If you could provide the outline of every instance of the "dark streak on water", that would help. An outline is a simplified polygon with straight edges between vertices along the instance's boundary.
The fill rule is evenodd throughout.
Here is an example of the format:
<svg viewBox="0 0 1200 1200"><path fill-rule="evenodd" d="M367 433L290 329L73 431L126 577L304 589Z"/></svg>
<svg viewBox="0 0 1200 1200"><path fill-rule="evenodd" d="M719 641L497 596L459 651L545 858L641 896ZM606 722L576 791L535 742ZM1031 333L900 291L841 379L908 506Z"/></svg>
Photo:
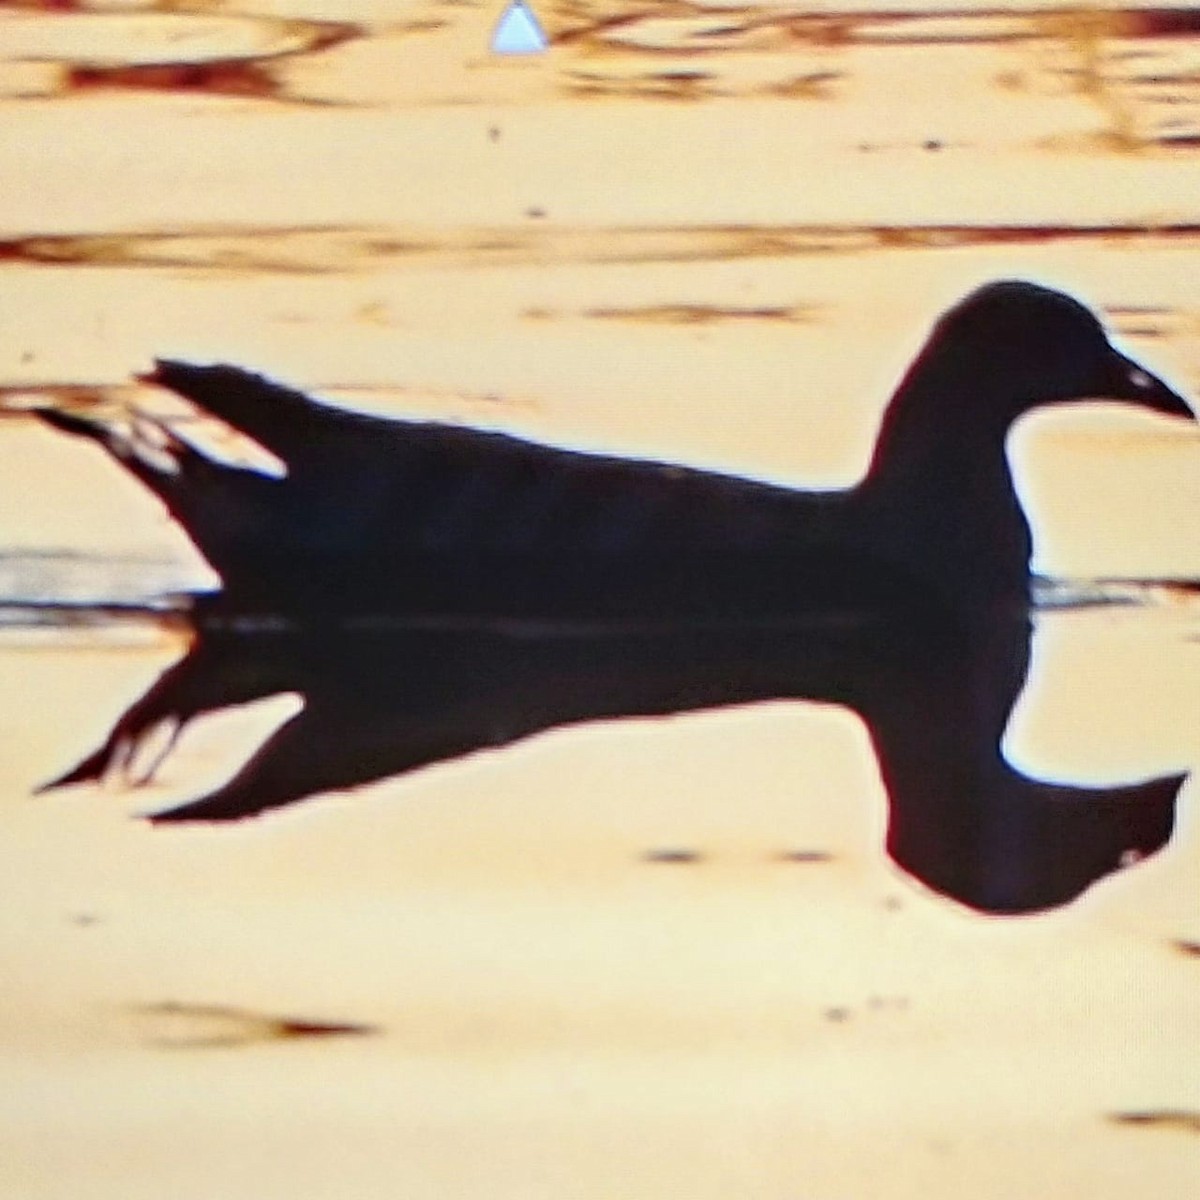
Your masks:
<svg viewBox="0 0 1200 1200"><path fill-rule="evenodd" d="M797 865L826 864L834 861L834 856L825 851L801 850L782 851L778 856L779 861Z"/></svg>
<svg viewBox="0 0 1200 1200"><path fill-rule="evenodd" d="M1119 20L1122 31L1128 36L1151 37L1188 37L1200 34L1200 8L1189 7L1136 10L1114 11L1113 18Z"/></svg>
<svg viewBox="0 0 1200 1200"><path fill-rule="evenodd" d="M274 61L232 58L180 63L158 63L112 66L85 65L69 67L64 71L62 91L69 92L104 90L134 90L216 95L230 97L286 100L291 103L320 104L330 103L286 95L284 82L277 76Z"/></svg>
<svg viewBox="0 0 1200 1200"><path fill-rule="evenodd" d="M613 15L605 14L558 34L555 45L585 44L590 53L635 51L651 55L720 53L732 46L710 44L718 39L735 43L752 39L759 49L765 34L783 42L823 48L880 45L940 46L980 43L995 44L1103 35L1128 39L1186 37L1200 33L1200 11L1190 8L1092 9L1069 6L1039 8L1023 11L1000 7L921 10L886 9L850 12L756 8L726 11L728 24L694 31L688 27L677 46L636 42L636 27L647 19L663 25L675 18L689 23L706 10L685 6L673 11L650 6L643 10Z"/></svg>
<svg viewBox="0 0 1200 1200"><path fill-rule="evenodd" d="M224 1048L261 1042L319 1038L372 1036L381 1032L377 1027L361 1023L316 1021L268 1015L229 1006L165 1002L135 1007L134 1011L138 1016L161 1025L161 1031L145 1038L152 1045L173 1048Z"/></svg>
<svg viewBox="0 0 1200 1200"><path fill-rule="evenodd" d="M974 22L996 16L1010 18L1012 14L983 12L935 13L892 12L880 13L808 12L752 8L741 14L730 12L730 23L721 27L683 33L679 45L646 44L636 40L637 26L647 20L665 23L677 15L682 22L692 22L701 10L685 7L676 14L653 8L601 18L556 35L555 45L584 44L590 56L633 51L652 56L719 54L733 48L762 48L776 41L781 45L838 48L900 39L881 32L880 27L956 17ZM961 34L961 40L995 40L995 32ZM918 32L910 40L923 40ZM621 36L632 29L633 36ZM719 39L725 44L711 44ZM751 46L737 45L749 41Z"/></svg>
<svg viewBox="0 0 1200 1200"><path fill-rule="evenodd" d="M713 86L716 76L703 71L685 71L638 73L626 76L614 76L582 71L567 71L568 80L565 90L568 95L581 98L619 97L623 99L666 99L684 101L707 99L730 95L729 91Z"/></svg>
<svg viewBox="0 0 1200 1200"><path fill-rule="evenodd" d="M1105 306L1103 311L1111 327L1121 336L1138 338L1159 339L1178 335L1184 315L1177 308L1149 305Z"/></svg>
<svg viewBox="0 0 1200 1200"><path fill-rule="evenodd" d="M59 233L0 239L0 263L55 267L187 268L227 273L323 274L356 271L386 261L438 259L477 266L522 264L526 262L625 263L710 261L874 252L884 250L948 250L995 245L1023 247L1064 243L1132 244L1148 247L1200 244L1200 222L1094 225L986 225L962 224L884 225L723 225L570 228L542 220L536 225L399 232L357 227L230 227L112 233ZM758 319L782 319L772 313Z"/></svg>
<svg viewBox="0 0 1200 1200"><path fill-rule="evenodd" d="M1167 1129L1200 1135L1200 1110L1163 1108L1163 1109L1129 1111L1110 1114L1108 1119L1114 1123L1123 1125Z"/></svg>
<svg viewBox="0 0 1200 1200"><path fill-rule="evenodd" d="M1177 310L1169 307L1154 305L1113 305L1104 307L1104 312L1110 316L1116 318L1130 316L1141 317L1170 316L1175 314Z"/></svg>
<svg viewBox="0 0 1200 1200"><path fill-rule="evenodd" d="M53 12L82 12L87 11L93 7L84 0L6 0L5 7L18 11Z"/></svg>
<svg viewBox="0 0 1200 1200"><path fill-rule="evenodd" d="M832 95L832 86L846 77L844 72L831 70L817 70L765 85L761 90L763 94L789 99L826 99Z"/></svg>
<svg viewBox="0 0 1200 1200"><path fill-rule="evenodd" d="M802 306L777 306L742 308L731 308L708 305L688 304L675 304L628 308L601 308L584 310L582 316L591 319L626 321L641 323L677 325L706 325L727 322L760 322L794 324L811 322L815 316L814 309Z"/></svg>
<svg viewBox="0 0 1200 1200"><path fill-rule="evenodd" d="M645 862L657 864L684 865L692 865L703 861L704 857L700 852L691 849L679 848L664 848L647 851L642 857Z"/></svg>
<svg viewBox="0 0 1200 1200"><path fill-rule="evenodd" d="M161 269L202 268L217 271L300 273L322 273L335 268L314 260L310 253L306 262L292 246L292 257L260 252L264 243L274 248L301 239L317 238L325 243L350 232L363 239L365 232L332 227L250 227L233 229L145 231L121 234L49 234L0 240L0 262L42 266L97 267L137 267Z"/></svg>
<svg viewBox="0 0 1200 1200"><path fill-rule="evenodd" d="M294 43L275 51L243 56L224 56L194 60L163 60L148 62L113 62L77 61L64 64L60 93L101 90L135 90L277 100L290 103L329 106L346 102L306 97L292 91L280 70L281 64L303 58L310 58L369 35L365 26L349 22L304 21L287 23L286 28ZM269 18L271 26L280 22ZM268 18L253 18L267 23Z"/></svg>

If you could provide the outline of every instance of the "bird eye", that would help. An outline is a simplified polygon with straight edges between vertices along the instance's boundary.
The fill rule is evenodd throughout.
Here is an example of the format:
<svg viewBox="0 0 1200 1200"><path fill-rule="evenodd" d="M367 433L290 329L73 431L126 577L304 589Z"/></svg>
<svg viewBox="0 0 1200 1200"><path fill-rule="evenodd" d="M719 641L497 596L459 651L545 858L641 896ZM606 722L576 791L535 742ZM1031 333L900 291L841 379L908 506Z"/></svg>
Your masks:
<svg viewBox="0 0 1200 1200"><path fill-rule="evenodd" d="M1144 390L1149 389L1152 385L1151 377L1144 371L1139 369L1135 369L1130 372L1129 379L1130 383L1136 388Z"/></svg>

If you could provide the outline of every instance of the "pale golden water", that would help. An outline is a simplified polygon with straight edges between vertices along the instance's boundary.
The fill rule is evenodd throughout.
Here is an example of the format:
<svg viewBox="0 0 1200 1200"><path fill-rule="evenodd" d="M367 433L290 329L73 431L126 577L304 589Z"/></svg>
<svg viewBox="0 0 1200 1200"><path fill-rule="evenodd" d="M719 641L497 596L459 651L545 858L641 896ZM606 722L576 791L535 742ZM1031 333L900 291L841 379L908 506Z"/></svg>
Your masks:
<svg viewBox="0 0 1200 1200"><path fill-rule="evenodd" d="M68 768L183 649L181 634L150 620L0 633L0 868L8 884L0 911L0 1193L7 1197L847 1197L1190 1197L1200 1185L1200 855L1190 782L1168 847L1051 913L988 919L926 891L883 856L884 795L861 721L845 710L795 702L567 729L228 828L151 828L131 817L210 789L296 707L288 696L200 722L145 789L30 797L34 786ZM1194 399L1200 387L1200 37L1192 10L744 5L540 5L551 52L502 62L485 51L500 6L478 3L198 3L5 6L0 17L0 373L10 408L103 390L115 402L155 354L236 362L378 411L442 415L584 446L655 455L799 483L845 485L861 472L887 392L939 311L979 281L1021 275L1071 290L1101 312L1129 352ZM1038 617L1033 674L1007 729L1008 757L1036 776L1101 786L1195 768L1200 752L1200 621L1194 601L1174 592L1135 608L1071 608ZM1014 439L1043 572L1077 576L1200 577L1200 442L1168 422L1099 410L1036 417ZM183 539L110 463L17 414L0 421L0 552L45 552L42 591L79 585L122 596L131 579L206 579Z"/></svg>

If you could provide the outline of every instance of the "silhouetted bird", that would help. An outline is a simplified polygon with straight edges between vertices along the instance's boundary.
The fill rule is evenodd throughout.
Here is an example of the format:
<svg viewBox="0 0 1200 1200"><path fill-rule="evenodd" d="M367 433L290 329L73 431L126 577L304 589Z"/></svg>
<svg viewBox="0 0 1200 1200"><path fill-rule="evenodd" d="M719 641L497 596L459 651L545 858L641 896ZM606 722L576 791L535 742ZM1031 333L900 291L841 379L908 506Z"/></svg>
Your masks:
<svg viewBox="0 0 1200 1200"><path fill-rule="evenodd" d="M566 620L739 620L784 617L819 608L897 607L948 612L984 605L1023 610L1028 600L1031 536L1011 479L1004 442L1014 421L1038 406L1079 399L1112 398L1183 418L1194 414L1174 391L1113 348L1092 312L1063 294L1024 282L999 282L974 292L942 316L887 407L868 472L860 485L843 493L809 493L662 463L631 461L552 448L497 433L345 413L232 367L161 361L149 378L252 437L287 465L282 480L210 460L163 428L175 471L157 455L144 459L125 435L81 416L44 412L47 422L98 441L160 497L222 579L225 607L304 614L371 614Z"/></svg>
<svg viewBox="0 0 1200 1200"><path fill-rule="evenodd" d="M149 781L177 733L205 714L281 693L297 693L303 705L215 790L154 816L163 822L236 821L322 793L353 787L513 742L553 727L594 720L661 714L778 699L801 699L845 705L860 716L871 740L889 807L886 846L892 860L933 889L988 912L1025 912L1069 902L1096 880L1158 851L1171 835L1182 774L1118 786L1082 787L1044 781L1013 768L1003 756L1002 738L1026 675L1030 653L1029 619L976 621L973 626L904 621L887 614L855 621L799 620L776 626L603 631L405 628L241 633L226 628L201 629L188 652L119 718L101 747L44 788L96 782L122 772L133 782Z"/></svg>

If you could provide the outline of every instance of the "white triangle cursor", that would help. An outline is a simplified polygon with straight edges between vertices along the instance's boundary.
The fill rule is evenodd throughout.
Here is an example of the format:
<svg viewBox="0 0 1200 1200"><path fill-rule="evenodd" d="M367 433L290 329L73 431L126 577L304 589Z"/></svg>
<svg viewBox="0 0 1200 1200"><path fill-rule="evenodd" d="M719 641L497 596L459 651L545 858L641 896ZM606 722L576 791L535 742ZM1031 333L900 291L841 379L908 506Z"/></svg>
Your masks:
<svg viewBox="0 0 1200 1200"><path fill-rule="evenodd" d="M536 16L523 0L511 0L498 22L492 34L490 48L493 53L515 55L541 53L548 48L548 40Z"/></svg>

